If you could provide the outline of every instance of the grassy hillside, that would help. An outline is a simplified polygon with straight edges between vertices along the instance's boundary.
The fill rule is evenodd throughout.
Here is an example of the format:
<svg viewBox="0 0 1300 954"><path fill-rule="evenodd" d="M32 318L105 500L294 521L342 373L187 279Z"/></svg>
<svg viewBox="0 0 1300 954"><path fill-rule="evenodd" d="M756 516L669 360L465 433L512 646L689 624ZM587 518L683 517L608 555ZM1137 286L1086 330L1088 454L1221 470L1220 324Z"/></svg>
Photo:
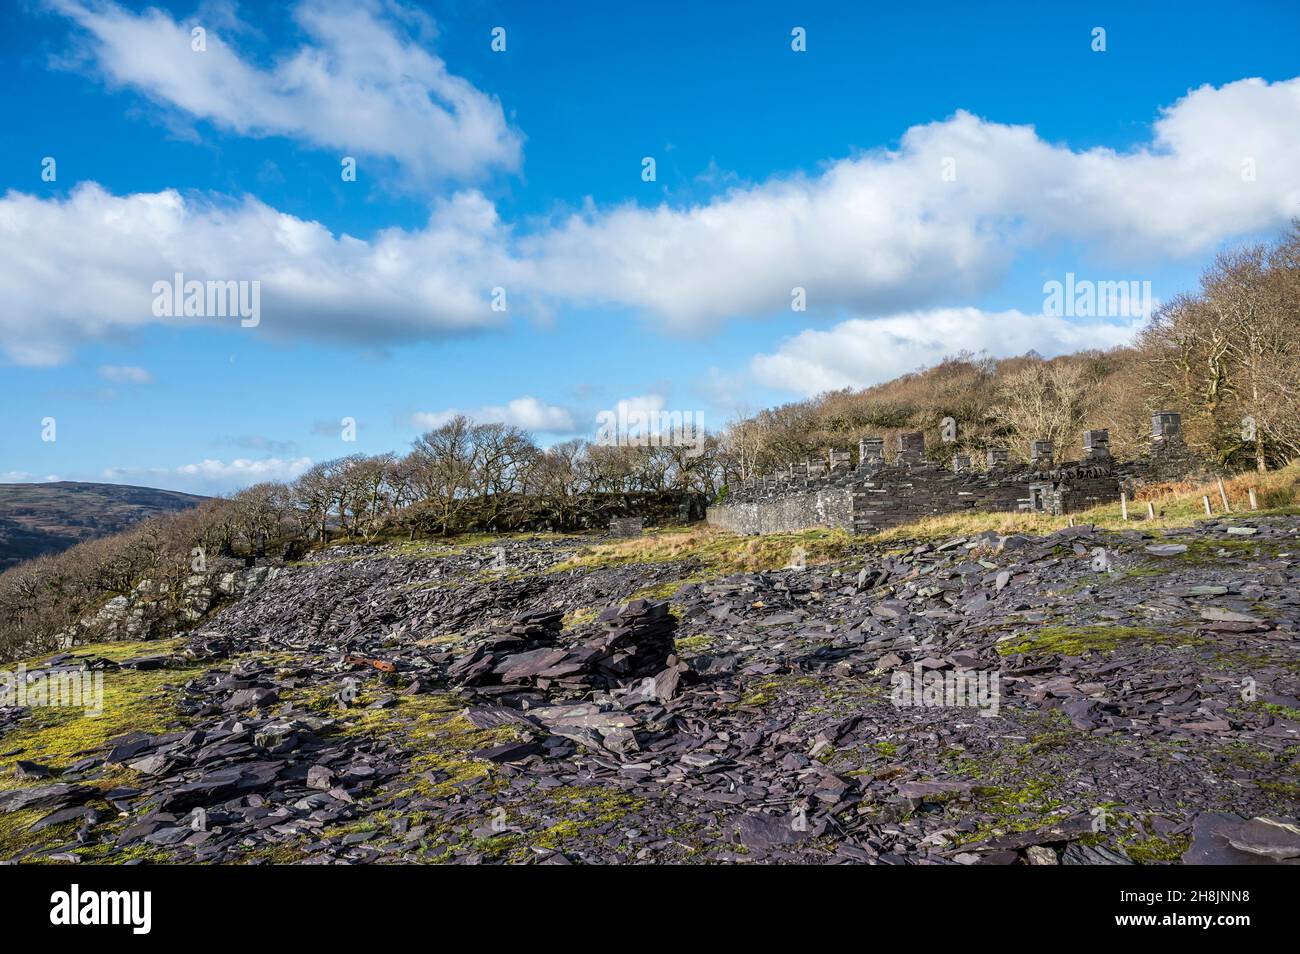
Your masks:
<svg viewBox="0 0 1300 954"><path fill-rule="evenodd" d="M117 533L146 518L160 514L185 510L197 505L204 497L172 491L132 486L64 481L45 483L0 484L0 571L27 559L64 550L79 542Z"/></svg>

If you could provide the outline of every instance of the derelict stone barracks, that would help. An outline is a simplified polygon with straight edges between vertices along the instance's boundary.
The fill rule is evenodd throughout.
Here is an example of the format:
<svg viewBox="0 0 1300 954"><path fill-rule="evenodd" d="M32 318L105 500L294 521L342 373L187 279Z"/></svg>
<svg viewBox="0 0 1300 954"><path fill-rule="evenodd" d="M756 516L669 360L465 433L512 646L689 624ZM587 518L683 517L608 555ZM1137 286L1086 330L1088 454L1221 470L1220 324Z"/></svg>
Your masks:
<svg viewBox="0 0 1300 954"><path fill-rule="evenodd" d="M869 533L936 515L973 511L1034 511L1061 515L1116 501L1122 490L1130 492L1144 482L1179 479L1204 470L1183 442L1180 414L1165 411L1153 416L1150 453L1137 461L1119 462L1111 457L1107 430L1085 432L1083 461L1056 463L1051 441L1032 441L1029 464L1009 467L1006 448L988 448L985 471L973 471L969 456L955 455L949 467L926 460L923 432L898 434L896 459L886 464L883 439L867 437L859 442L858 465L854 468L850 451L831 450L827 458L790 465L775 474L748 480L732 491L724 502L707 508L709 524L742 534L764 534L822 527Z"/></svg>

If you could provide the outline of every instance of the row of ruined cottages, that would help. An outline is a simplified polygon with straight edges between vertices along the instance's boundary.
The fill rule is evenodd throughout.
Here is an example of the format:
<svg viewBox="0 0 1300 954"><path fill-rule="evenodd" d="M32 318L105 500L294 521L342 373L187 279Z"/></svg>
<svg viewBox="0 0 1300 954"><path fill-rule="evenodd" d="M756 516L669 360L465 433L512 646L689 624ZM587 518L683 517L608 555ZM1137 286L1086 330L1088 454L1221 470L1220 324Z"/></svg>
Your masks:
<svg viewBox="0 0 1300 954"><path fill-rule="evenodd" d="M899 433L894 458L886 462L883 438L862 438L855 467L851 451L831 449L825 459L811 459L732 488L723 502L709 506L706 519L712 525L743 534L786 532L817 527L842 528L857 533L869 533L932 516L970 511L1034 511L1062 515L1117 501L1121 492L1131 493L1143 483L1187 478L1205 469L1188 449L1181 434L1181 416L1175 412L1153 414L1149 453L1134 461L1119 461L1111 456L1107 430L1086 431L1082 461L1057 463L1051 440L1032 441L1028 463L1011 466L1007 448L988 448L985 470L974 470L969 456L957 454L947 466L927 459L924 432Z"/></svg>

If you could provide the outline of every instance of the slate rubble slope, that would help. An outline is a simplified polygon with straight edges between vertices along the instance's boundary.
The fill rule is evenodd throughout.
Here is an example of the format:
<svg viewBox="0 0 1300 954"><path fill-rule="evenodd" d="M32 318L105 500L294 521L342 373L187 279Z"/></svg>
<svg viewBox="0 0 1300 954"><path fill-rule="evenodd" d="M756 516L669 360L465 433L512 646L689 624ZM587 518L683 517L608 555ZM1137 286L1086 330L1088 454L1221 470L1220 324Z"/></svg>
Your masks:
<svg viewBox="0 0 1300 954"><path fill-rule="evenodd" d="M26 761L22 784L0 791L0 811L40 812L37 832L60 833L16 853L23 858L334 862L456 861L617 862L1127 863L1141 861L1296 863L1300 694L1300 518L1213 521L1159 538L1076 527L1043 538L985 535L881 553L866 545L838 566L744 574L681 585L666 605L629 598L649 587L702 575L696 563L551 571L576 545L561 541L514 541L427 559L373 547L335 548L285 572L198 628L175 656L123 663L57 657L52 666L101 665L119 679L144 666L209 667L177 691L177 731L128 737L42 776L31 752L6 752L27 715L0 710L0 752ZM1000 693L995 717L967 708L895 705L891 678L918 671L998 673Z"/></svg>

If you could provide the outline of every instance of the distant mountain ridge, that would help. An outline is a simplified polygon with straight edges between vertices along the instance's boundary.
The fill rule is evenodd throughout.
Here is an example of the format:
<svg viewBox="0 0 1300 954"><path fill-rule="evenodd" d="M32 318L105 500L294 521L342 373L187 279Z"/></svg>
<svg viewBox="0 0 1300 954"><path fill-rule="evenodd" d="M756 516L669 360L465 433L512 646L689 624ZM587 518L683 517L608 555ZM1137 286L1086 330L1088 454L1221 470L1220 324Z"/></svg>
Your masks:
<svg viewBox="0 0 1300 954"><path fill-rule="evenodd" d="M37 556L60 552L80 542L116 533L152 516L190 509L206 498L181 492L126 485L61 481L44 483L0 484L0 571Z"/></svg>

